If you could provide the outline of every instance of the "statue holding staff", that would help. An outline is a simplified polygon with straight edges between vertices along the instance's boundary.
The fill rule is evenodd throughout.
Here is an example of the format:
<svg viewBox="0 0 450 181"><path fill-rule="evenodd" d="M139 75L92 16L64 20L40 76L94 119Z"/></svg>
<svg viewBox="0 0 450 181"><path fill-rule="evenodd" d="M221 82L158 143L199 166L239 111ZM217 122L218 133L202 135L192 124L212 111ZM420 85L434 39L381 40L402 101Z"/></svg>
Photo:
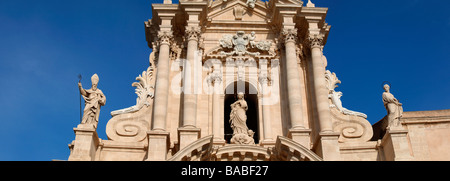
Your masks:
<svg viewBox="0 0 450 181"><path fill-rule="evenodd" d="M81 122L81 124L88 124L92 125L95 129L97 128L100 112L100 107L105 105L106 101L106 97L105 96L101 90L97 88L99 80L98 74L94 74L91 78L92 84L92 88L87 90L82 88L82 86L81 82L77 83L81 94L85 101L85 106L83 116Z"/></svg>

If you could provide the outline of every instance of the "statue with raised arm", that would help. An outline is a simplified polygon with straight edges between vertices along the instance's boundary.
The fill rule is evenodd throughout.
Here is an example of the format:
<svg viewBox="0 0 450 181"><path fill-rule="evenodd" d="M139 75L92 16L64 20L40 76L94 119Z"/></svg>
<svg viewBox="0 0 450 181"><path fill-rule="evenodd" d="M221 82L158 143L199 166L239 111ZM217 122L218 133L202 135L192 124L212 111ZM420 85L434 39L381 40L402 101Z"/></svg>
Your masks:
<svg viewBox="0 0 450 181"><path fill-rule="evenodd" d="M85 101L85 106L81 124L88 124L92 125L95 129L97 128L100 112L100 107L105 105L106 101L106 97L105 96L101 90L97 88L99 80L98 74L94 74L91 78L92 84L92 88L87 90L82 88L82 85L79 81L78 85L80 92L80 93L83 97Z"/></svg>
<svg viewBox="0 0 450 181"><path fill-rule="evenodd" d="M230 105L232 110L230 114L230 120L229 120L231 128L233 129L233 137L232 137L230 142L233 144L254 144L254 140L253 137L254 133L253 131L248 129L246 122L247 120L246 111L248 110L248 106L246 101L244 99L244 93L240 92L239 94L238 92L238 100L234 103Z"/></svg>
<svg viewBox="0 0 450 181"><path fill-rule="evenodd" d="M383 102L385 107L387 111L388 127L388 128L392 129L393 128L399 128L401 127L400 120L403 114L403 108L401 103L396 99L392 93L390 93L390 86L387 84L383 86L385 91L382 95Z"/></svg>

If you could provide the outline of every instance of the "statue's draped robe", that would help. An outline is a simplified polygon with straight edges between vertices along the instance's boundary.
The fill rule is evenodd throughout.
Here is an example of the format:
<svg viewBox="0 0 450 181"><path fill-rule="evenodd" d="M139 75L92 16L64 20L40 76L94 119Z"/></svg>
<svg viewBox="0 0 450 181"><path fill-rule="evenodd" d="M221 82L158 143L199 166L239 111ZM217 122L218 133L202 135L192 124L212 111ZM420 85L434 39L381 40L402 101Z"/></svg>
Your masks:
<svg viewBox="0 0 450 181"><path fill-rule="evenodd" d="M233 130L233 135L239 134L243 134L247 135L248 133L248 128L246 124L247 116L246 117L246 112L248 108L247 103L245 100L239 100L232 105L232 110L230 114L230 119L231 127Z"/></svg>
<svg viewBox="0 0 450 181"><path fill-rule="evenodd" d="M402 117L403 111L402 105L394 96L394 95L388 92L384 92L382 96L384 105L388 113L388 119L391 125L393 123L397 124L396 125L393 126L398 126L398 124L397 122L393 120L400 119L398 118ZM392 122L393 121L395 122Z"/></svg>
<svg viewBox="0 0 450 181"><path fill-rule="evenodd" d="M82 95L85 101L85 105L84 112L82 119L82 124L91 124L96 128L98 123L100 112L100 107L105 105L106 101L106 97L100 89L96 89L95 91L91 89L85 90L85 91L87 95L88 96Z"/></svg>

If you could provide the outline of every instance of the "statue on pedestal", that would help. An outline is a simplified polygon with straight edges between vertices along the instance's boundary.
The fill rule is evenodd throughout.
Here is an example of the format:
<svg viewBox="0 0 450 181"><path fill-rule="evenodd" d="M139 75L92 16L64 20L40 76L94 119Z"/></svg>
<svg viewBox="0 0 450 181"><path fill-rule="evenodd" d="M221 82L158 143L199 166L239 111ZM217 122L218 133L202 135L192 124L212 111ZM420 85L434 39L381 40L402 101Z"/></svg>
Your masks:
<svg viewBox="0 0 450 181"><path fill-rule="evenodd" d="M251 130L249 130L246 124L247 119L246 112L248 110L248 106L246 101L244 99L244 93L240 92L239 94L238 92L238 100L234 103L230 105L232 110L230 114L230 120L229 120L231 128L233 129L233 137L232 137L230 142L233 144L254 144L254 140L253 138L254 132Z"/></svg>
<svg viewBox="0 0 450 181"><path fill-rule="evenodd" d="M99 80L98 74L94 74L91 78L92 84L92 88L87 90L82 88L82 85L80 81L78 84L79 90L85 101L85 106L81 124L88 124L92 125L95 129L97 128L100 112L100 107L105 105L106 101L106 98L102 91L99 89L97 87Z"/></svg>
<svg viewBox="0 0 450 181"><path fill-rule="evenodd" d="M395 98L393 94L390 93L390 86L387 84L383 86L385 91L382 95L384 105L387 111L388 127L386 128L390 129L395 128L399 128L401 127L400 120L403 114L403 108L401 103Z"/></svg>

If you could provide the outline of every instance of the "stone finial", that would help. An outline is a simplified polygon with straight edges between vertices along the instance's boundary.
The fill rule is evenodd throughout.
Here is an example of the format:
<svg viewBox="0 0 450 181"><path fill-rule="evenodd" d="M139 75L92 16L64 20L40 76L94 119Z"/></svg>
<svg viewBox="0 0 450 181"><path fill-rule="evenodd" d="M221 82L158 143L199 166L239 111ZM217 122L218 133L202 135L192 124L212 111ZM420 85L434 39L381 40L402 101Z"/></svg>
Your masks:
<svg viewBox="0 0 450 181"><path fill-rule="evenodd" d="M315 4L310 1L312 0L308 0L308 2L306 6L307 7L315 7Z"/></svg>

